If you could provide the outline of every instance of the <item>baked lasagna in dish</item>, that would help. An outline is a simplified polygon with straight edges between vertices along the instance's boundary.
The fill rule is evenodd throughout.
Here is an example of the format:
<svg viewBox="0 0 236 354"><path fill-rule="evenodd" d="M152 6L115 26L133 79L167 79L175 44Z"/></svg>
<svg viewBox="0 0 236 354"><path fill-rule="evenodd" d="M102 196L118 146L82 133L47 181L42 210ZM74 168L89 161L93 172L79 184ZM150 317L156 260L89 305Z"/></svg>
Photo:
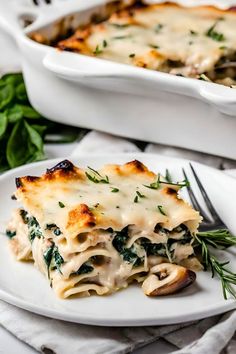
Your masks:
<svg viewBox="0 0 236 354"><path fill-rule="evenodd" d="M58 296L64 298L74 295L89 296L93 291L100 295L109 294L126 287L133 281L142 282L145 295L160 295L172 293L192 283L196 277L194 271L202 268L194 253L193 242L201 218L198 212L178 196L178 191L185 183L172 183L160 175L152 172L140 162L135 160L123 165L107 165L98 171L90 167L84 170L74 166L70 161L65 160L49 170L40 177L28 176L16 179L17 189L14 196L22 207L14 211L14 215L9 223L7 233L10 238L10 244L17 260L34 261L35 266L46 276Z"/></svg>
<svg viewBox="0 0 236 354"><path fill-rule="evenodd" d="M138 1L132 1L132 5L126 6L117 3L118 10L105 17L93 16L89 24L82 26L66 39L57 41L55 46L62 50L78 53L118 62L186 77L196 78L234 87L236 83L236 12L232 10L221 10L211 6L185 7L170 3L147 5ZM33 39L41 38L36 34L32 34Z"/></svg>

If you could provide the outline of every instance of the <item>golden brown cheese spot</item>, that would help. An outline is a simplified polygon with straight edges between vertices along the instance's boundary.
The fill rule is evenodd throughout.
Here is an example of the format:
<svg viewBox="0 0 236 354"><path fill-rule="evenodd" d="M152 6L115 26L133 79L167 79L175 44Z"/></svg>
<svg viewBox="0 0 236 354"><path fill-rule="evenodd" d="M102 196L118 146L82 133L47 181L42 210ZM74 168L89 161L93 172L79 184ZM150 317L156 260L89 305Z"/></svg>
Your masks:
<svg viewBox="0 0 236 354"><path fill-rule="evenodd" d="M56 181L61 182L69 180L67 179L74 180L79 180L83 181L87 179L83 170L76 167L70 162L68 160L65 164L66 159L65 161L63 161L59 164L50 169L48 169L46 173L40 177L32 176L28 176L17 178L16 179L16 185L18 189L21 188L21 191L24 192L28 189L29 190L35 186L39 187L40 185L44 185L46 181ZM24 188L22 187L27 186L27 188L22 189Z"/></svg>
<svg viewBox="0 0 236 354"><path fill-rule="evenodd" d="M35 32L36 33L32 33L30 36L31 39L41 44L49 44L49 42L47 38L43 35L41 33Z"/></svg>
<svg viewBox="0 0 236 354"><path fill-rule="evenodd" d="M168 195L172 196L176 196L177 200L178 199L177 195L177 191L175 189L167 187L165 190L162 191Z"/></svg>
<svg viewBox="0 0 236 354"><path fill-rule="evenodd" d="M94 215L86 204L81 204L79 205L69 212L68 216L68 220L66 228L69 229L74 229L74 228L78 229L90 227L94 227L96 224Z"/></svg>
<svg viewBox="0 0 236 354"><path fill-rule="evenodd" d="M137 160L135 160L125 164L123 167L123 171L126 171L128 173L144 173L148 172L148 170L146 166L139 161Z"/></svg>

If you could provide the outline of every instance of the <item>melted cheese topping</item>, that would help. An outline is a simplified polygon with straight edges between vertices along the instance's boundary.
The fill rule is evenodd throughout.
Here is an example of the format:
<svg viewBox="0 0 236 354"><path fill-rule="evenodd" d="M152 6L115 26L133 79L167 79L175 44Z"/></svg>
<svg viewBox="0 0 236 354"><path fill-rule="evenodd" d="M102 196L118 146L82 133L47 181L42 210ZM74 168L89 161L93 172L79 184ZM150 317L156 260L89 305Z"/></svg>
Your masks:
<svg viewBox="0 0 236 354"><path fill-rule="evenodd" d="M16 229L16 235L10 242L17 242L31 251L35 264L45 275L49 275L52 285L58 296L63 298L76 294L89 295L89 291L95 291L100 295L113 292L121 288L125 288L133 280L141 281L152 266L163 261L180 263L189 257L194 255L192 244L196 230L201 219L198 212L176 195L180 186L168 184L161 176L149 171L144 165L137 161L133 161L122 166L116 165L109 165L98 171L89 168L85 171L74 166L68 161L63 161L41 177L23 177L16 180L18 188L15 194L26 210L23 223L18 221L23 212L19 210L15 213L9 226L11 230Z"/></svg>
<svg viewBox="0 0 236 354"><path fill-rule="evenodd" d="M208 73L213 80L220 80L230 77L224 84L231 84L236 77L235 71L226 70L223 74L211 73L222 57L225 62L226 58L235 60L236 46L236 17L235 12L225 11L210 7L183 7L171 4L159 4L139 8L133 7L112 14L109 19L98 24L91 24L82 29L78 29L74 35L58 44L59 48L77 52L123 63L166 72L192 77L196 77L203 73Z"/></svg>

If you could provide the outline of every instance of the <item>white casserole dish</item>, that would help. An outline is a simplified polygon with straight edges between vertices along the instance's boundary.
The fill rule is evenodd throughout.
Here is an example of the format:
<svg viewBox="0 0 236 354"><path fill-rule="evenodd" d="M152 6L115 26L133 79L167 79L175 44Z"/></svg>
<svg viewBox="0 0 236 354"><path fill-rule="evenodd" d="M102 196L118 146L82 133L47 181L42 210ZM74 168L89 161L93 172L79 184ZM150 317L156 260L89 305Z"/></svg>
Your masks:
<svg viewBox="0 0 236 354"><path fill-rule="evenodd" d="M236 129L236 90L223 86L198 80L179 77L168 74L72 53L59 51L51 47L34 42L26 35L38 29L49 37L58 29L55 21L69 14L74 13L72 21L75 28L81 23L86 23L92 14L97 12L105 4L112 1L98 0L82 0L65 3L61 6L51 8L47 6L40 14L30 8L22 8L15 6L14 12L5 4L0 6L0 22L16 39L22 55L22 65L28 93L31 103L40 113L53 120L78 126L95 129L127 137L187 148L235 159L236 153L235 133ZM18 19L28 14L38 17L35 22L24 31L20 28ZM196 1L191 1L191 5L196 5ZM67 23L71 23L70 15ZM186 0L180 3L186 5Z"/></svg>

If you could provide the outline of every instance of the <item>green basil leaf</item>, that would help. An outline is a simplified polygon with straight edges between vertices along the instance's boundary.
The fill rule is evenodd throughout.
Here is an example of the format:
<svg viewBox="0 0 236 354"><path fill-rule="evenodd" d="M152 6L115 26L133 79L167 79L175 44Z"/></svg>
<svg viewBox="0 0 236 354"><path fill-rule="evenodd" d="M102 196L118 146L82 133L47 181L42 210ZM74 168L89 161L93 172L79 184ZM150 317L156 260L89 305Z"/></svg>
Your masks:
<svg viewBox="0 0 236 354"><path fill-rule="evenodd" d="M30 154L30 156L27 160L27 162L38 161L43 159L44 158L43 145L43 140L39 133L31 126L25 121L24 120L24 124L29 136L28 141L28 150Z"/></svg>
<svg viewBox="0 0 236 354"><path fill-rule="evenodd" d="M25 121L24 122L25 127L28 132L28 134L32 144L37 148L37 150L43 151L43 142L41 137L40 134Z"/></svg>
<svg viewBox="0 0 236 354"><path fill-rule="evenodd" d="M1 110L11 102L14 97L14 89L12 85L10 84L5 84L3 87L1 84L0 89L0 110Z"/></svg>
<svg viewBox="0 0 236 354"><path fill-rule="evenodd" d="M21 106L17 104L16 104L8 109L7 110L7 114L8 122L11 123L15 123L23 118L23 112Z"/></svg>
<svg viewBox="0 0 236 354"><path fill-rule="evenodd" d="M38 132L41 137L44 136L45 133L48 127L45 125L40 125L32 124L31 127Z"/></svg>
<svg viewBox="0 0 236 354"><path fill-rule="evenodd" d="M29 139L28 132L24 125L24 121L22 120L15 124L12 131L8 141L7 146L6 152L7 160L11 168L13 168L21 165L25 163L29 159L30 155L30 153L28 149L28 137Z"/></svg>
<svg viewBox="0 0 236 354"><path fill-rule="evenodd" d="M19 166L28 162L35 161L42 159L44 155L43 152L43 141L41 137L38 132L34 129L24 120L19 120L15 125L8 140L6 152L7 160L11 168Z"/></svg>
<svg viewBox="0 0 236 354"><path fill-rule="evenodd" d="M11 85L16 86L22 83L23 83L23 75L20 73L11 73L3 75L1 79L6 83L13 84Z"/></svg>
<svg viewBox="0 0 236 354"><path fill-rule="evenodd" d="M18 100L24 102L28 102L28 98L26 88L24 82L23 82L19 84L16 89L16 96Z"/></svg>
<svg viewBox="0 0 236 354"><path fill-rule="evenodd" d="M32 107L24 105L20 105L21 108L23 113L24 118L33 119L38 119L43 117L36 111L35 111Z"/></svg>
<svg viewBox="0 0 236 354"><path fill-rule="evenodd" d="M8 121L5 111L4 113L0 113L0 139L1 139L6 131L8 122Z"/></svg>

